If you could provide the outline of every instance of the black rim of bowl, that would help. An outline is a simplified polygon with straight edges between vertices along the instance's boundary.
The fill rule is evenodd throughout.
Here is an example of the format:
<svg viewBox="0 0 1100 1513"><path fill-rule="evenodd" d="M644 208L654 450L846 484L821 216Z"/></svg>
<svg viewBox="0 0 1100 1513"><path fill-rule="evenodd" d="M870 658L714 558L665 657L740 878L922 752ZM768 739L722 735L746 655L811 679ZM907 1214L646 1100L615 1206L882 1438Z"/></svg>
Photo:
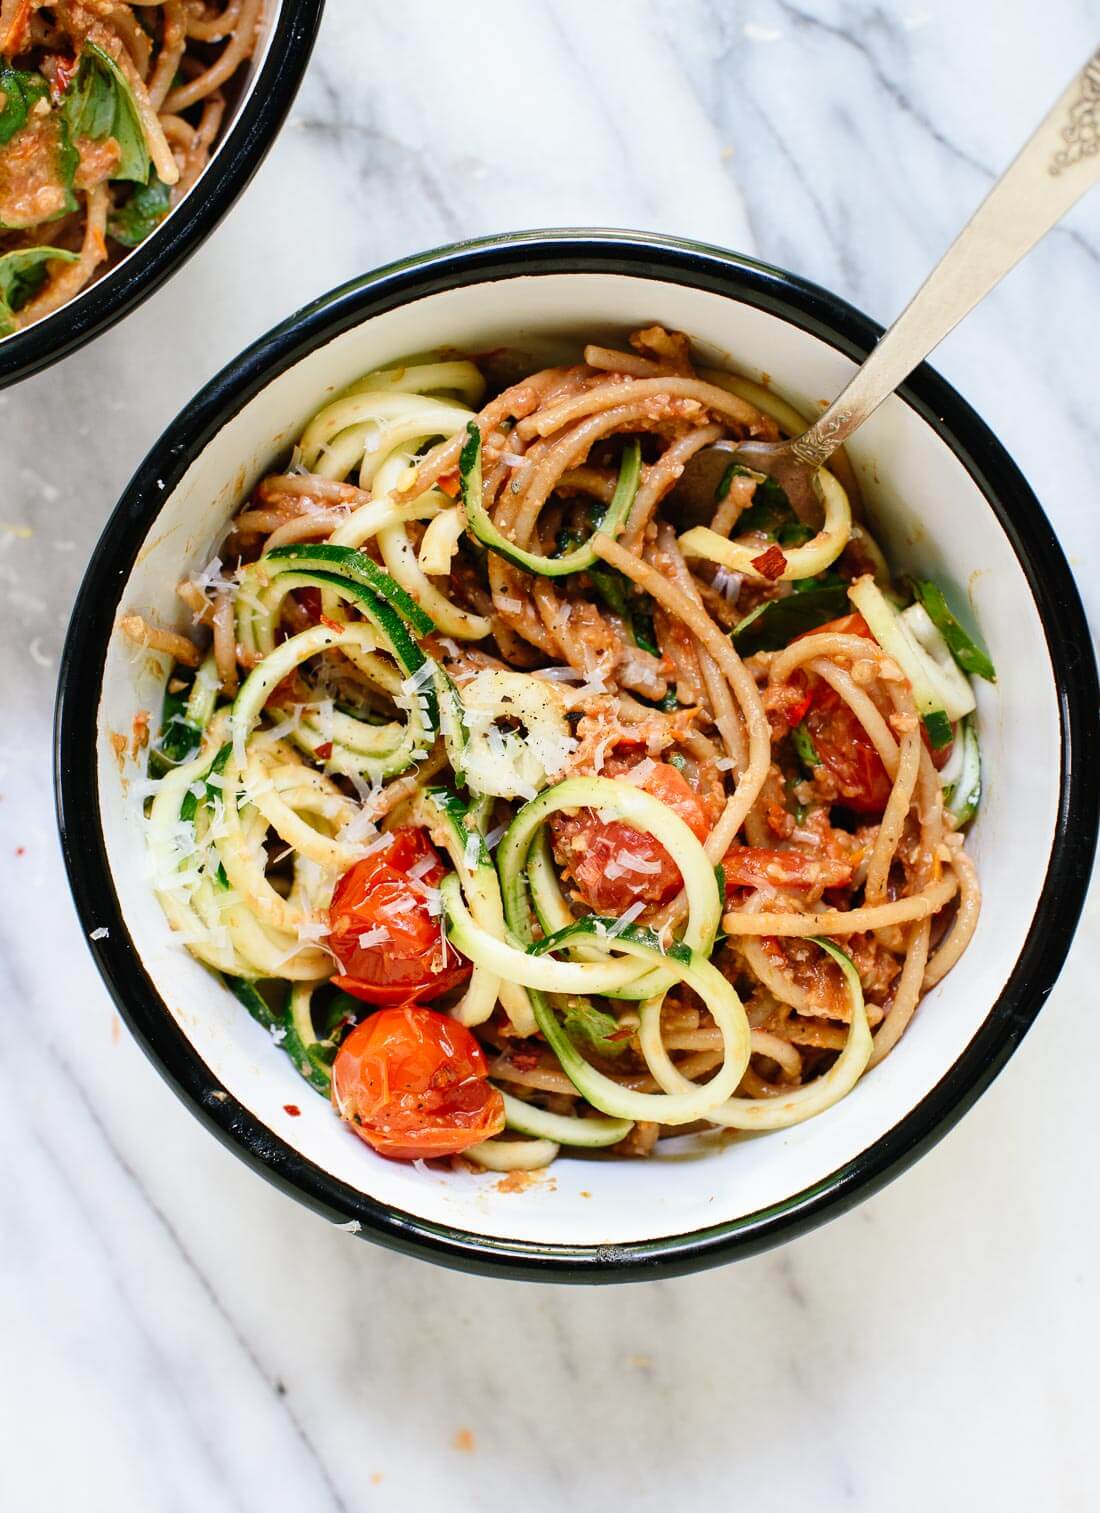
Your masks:
<svg viewBox="0 0 1100 1513"><path fill-rule="evenodd" d="M175 1090L225 1143L262 1174L321 1214L396 1250L467 1270L560 1281L624 1281L684 1273L755 1253L812 1227L874 1192L942 1137L994 1078L1018 1045L1053 987L1070 944L1086 891L1097 832L1100 785L1094 781L1100 736L1096 666L1082 604L1055 534L1020 471L978 415L926 364L899 392L955 453L981 490L1016 552L1041 618L1055 675L1061 730L1061 784L1054 842L1037 909L1012 973L974 1038L933 1089L889 1131L827 1179L769 1208L717 1226L651 1240L611 1245L554 1245L485 1236L433 1222L378 1203L316 1167L239 1104L195 1052L164 1005L131 942L115 895L100 825L96 779L96 724L102 668L122 586L162 503L213 434L267 383L303 356L371 316L425 295L478 282L562 272L624 274L701 288L775 314L858 360L874 345L882 329L848 304L801 278L721 249L632 232L562 231L505 235L429 252L353 281L317 301L263 337L213 379L149 452L107 525L78 596L62 660L57 711L56 773L59 825L73 895L86 933L107 926L107 936L90 943L101 973L131 1031Z"/></svg>
<svg viewBox="0 0 1100 1513"><path fill-rule="evenodd" d="M191 256L222 219L259 167L276 138L308 65L325 0L284 0L261 67L224 136L215 145L215 155L185 199L177 213L107 273L50 316L0 341L0 389L28 377L83 346L142 303Z"/></svg>

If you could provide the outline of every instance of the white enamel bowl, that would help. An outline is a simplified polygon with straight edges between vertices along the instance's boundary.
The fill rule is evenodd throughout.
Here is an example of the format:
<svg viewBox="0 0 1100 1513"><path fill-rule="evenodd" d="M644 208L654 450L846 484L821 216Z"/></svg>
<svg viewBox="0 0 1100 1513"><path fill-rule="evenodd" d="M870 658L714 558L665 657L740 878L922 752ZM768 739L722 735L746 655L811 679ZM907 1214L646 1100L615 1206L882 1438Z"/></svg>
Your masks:
<svg viewBox="0 0 1100 1513"><path fill-rule="evenodd" d="M533 233L429 254L371 275L324 298L257 343L202 392L151 450L106 530L75 610L62 677L58 719L60 823L75 897L94 954L128 1024L169 1080L210 1127L267 1176L331 1218L389 1245L451 1264L511 1275L620 1280L710 1265L786 1238L873 1190L946 1131L1005 1063L1058 974L1081 904L1097 826L1097 784L1082 784L1082 757L1096 749L1096 674L1083 615L1068 569L1038 504L1002 447L965 403L928 368L866 424L851 450L870 499L872 525L896 566L932 575L969 606L1002 677L978 690L986 778L984 800L969 843L986 895L977 935L960 965L928 995L898 1049L839 1105L794 1130L738 1140L669 1140L647 1161L558 1159L547 1176L516 1192L496 1176L446 1175L380 1159L346 1129L225 989L174 940L149 883L139 819L110 737L129 732L135 713L159 708L164 669L111 634L118 612L132 609L187 628L174 584L210 557L239 501L327 397L367 370L439 347L475 352L506 345L544 357L655 322L689 333L709 362L770 379L806 411L838 391L878 329L847 305L793 277L713 249L627 234Z"/></svg>

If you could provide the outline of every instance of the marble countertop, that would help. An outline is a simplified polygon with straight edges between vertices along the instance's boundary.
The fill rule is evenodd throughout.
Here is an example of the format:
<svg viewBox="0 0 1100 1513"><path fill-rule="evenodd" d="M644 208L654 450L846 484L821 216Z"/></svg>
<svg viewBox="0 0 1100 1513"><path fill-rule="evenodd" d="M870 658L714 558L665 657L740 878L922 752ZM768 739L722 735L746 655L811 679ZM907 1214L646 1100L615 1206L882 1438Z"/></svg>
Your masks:
<svg viewBox="0 0 1100 1513"><path fill-rule="evenodd" d="M200 1128L130 1041L94 971L68 898L51 812L51 713L59 653L71 599L109 509L151 440L220 364L297 305L356 273L428 245L515 227L598 224L676 232L750 251L817 280L889 320L1098 37L1093 0L998 0L710 0L487 0L473 8L439 0L330 0L311 70L282 138L228 220L166 289L90 348L0 398L0 599L7 720L0 735L3 1041L0 1056L0 1338L0 1506L12 1513L341 1510L688 1508L747 1502L759 1513L805 1507L866 1510L1091 1508L1097 1348L1095 1118L1100 1076L1079 1054L1084 1016L1095 1016L1099 913L1095 895L1060 985L1008 1070L952 1135L880 1196L782 1251L695 1278L612 1290L506 1284L449 1273L357 1243L259 1181ZM1095 480L1100 194L1093 194L942 348L935 362L1007 441L1046 507L1100 623Z"/></svg>

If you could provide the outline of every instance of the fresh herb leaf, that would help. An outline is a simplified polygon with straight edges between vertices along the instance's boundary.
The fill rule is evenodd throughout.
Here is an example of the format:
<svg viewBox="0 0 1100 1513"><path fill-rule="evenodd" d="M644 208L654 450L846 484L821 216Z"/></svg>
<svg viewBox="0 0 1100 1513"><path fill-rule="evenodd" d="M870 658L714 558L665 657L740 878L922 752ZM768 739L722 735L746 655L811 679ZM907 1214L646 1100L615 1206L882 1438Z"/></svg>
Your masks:
<svg viewBox="0 0 1100 1513"><path fill-rule="evenodd" d="M683 774L686 770L686 758L680 753L671 753L667 763Z"/></svg>
<svg viewBox="0 0 1100 1513"><path fill-rule="evenodd" d="M714 873L720 899L724 901L726 897L727 889L727 884L726 873L723 863L715 864Z"/></svg>
<svg viewBox="0 0 1100 1513"><path fill-rule="evenodd" d="M595 562L585 572L596 593L611 612L619 616L629 627L635 644L638 648L655 656L660 656L660 649L656 640L651 612L645 606L650 602L648 597L636 594L627 578L616 570ZM583 543L584 538L569 530L563 529L556 538L554 555L563 556Z"/></svg>
<svg viewBox="0 0 1100 1513"><path fill-rule="evenodd" d="M6 145L25 124L29 113L38 100L48 95L48 84L41 74L3 66L0 72L0 146Z"/></svg>
<svg viewBox="0 0 1100 1513"><path fill-rule="evenodd" d="M813 538L816 533L811 527L800 521L796 521L779 525L775 533L776 540L782 547L796 547L804 544Z"/></svg>
<svg viewBox="0 0 1100 1513"><path fill-rule="evenodd" d="M576 1044L586 1044L601 1056L617 1056L627 1047L629 1037L623 1036L617 1020L611 1015L598 1009L585 998L569 996L563 1003L563 1022L566 1032Z"/></svg>
<svg viewBox="0 0 1100 1513"><path fill-rule="evenodd" d="M586 572L596 592L610 610L625 621L629 622L631 614L630 592L625 578L615 570L593 564Z"/></svg>
<svg viewBox="0 0 1100 1513"><path fill-rule="evenodd" d="M654 656L660 656L660 649L656 639L653 617L647 610L641 609L635 603L631 613L631 627L634 640L638 648Z"/></svg>
<svg viewBox="0 0 1100 1513"><path fill-rule="evenodd" d="M731 462L724 471L715 492L715 503L720 504L724 501L728 493L734 477L739 476L759 476L739 463Z"/></svg>
<svg viewBox="0 0 1100 1513"><path fill-rule="evenodd" d="M14 314L41 288L47 276L47 264L51 261L75 262L78 254L49 247L33 247L0 255L0 336L5 336L15 329Z"/></svg>
<svg viewBox="0 0 1100 1513"><path fill-rule="evenodd" d="M78 70L67 91L61 109L71 141L83 136L99 141L112 136L120 146L120 161L111 178L148 183L152 163L136 103L127 80L112 57L94 42L84 41Z"/></svg>
<svg viewBox="0 0 1100 1513"><path fill-rule="evenodd" d="M149 184L137 186L122 206L109 218L108 231L114 240L128 247L136 247L153 231L170 209L170 190L153 171Z"/></svg>
<svg viewBox="0 0 1100 1513"><path fill-rule="evenodd" d="M757 533L772 539L778 539L779 528L802 525L784 490L772 477L766 475L757 485L751 504L740 515L737 522L737 533Z"/></svg>
<svg viewBox="0 0 1100 1513"><path fill-rule="evenodd" d="M826 588L840 589L847 593L848 581L838 572L830 570L814 577L794 580L791 584L792 591L797 594L811 592Z"/></svg>
<svg viewBox="0 0 1100 1513"><path fill-rule="evenodd" d="M960 668L969 675L980 677L991 682L996 682L996 672L988 655L972 638L952 613L939 586L930 580L913 580L914 595L939 632Z"/></svg>
<svg viewBox="0 0 1100 1513"><path fill-rule="evenodd" d="M792 740L796 754L803 765L811 772L817 767L821 765L821 759L814 745L811 735L804 722L800 722L792 731Z"/></svg>
<svg viewBox="0 0 1100 1513"><path fill-rule="evenodd" d="M746 656L762 651L780 650L796 637L843 615L848 607L847 587L842 580L836 584L827 584L804 588L783 597L763 602L742 619L732 630L731 635L740 654Z"/></svg>
<svg viewBox="0 0 1100 1513"><path fill-rule="evenodd" d="M679 706L678 696L674 687L670 686L661 700L657 701L655 707L661 711L666 713L675 711Z"/></svg>
<svg viewBox="0 0 1100 1513"><path fill-rule="evenodd" d="M162 709L161 732L155 750L166 766L176 765L186 760L196 752L201 743L202 730L185 716L190 688L185 687L174 693L166 688Z"/></svg>
<svg viewBox="0 0 1100 1513"><path fill-rule="evenodd" d="M794 790L802 780L799 776L792 775L786 779L785 789L789 807L797 826L803 826L808 814L808 807L798 800Z"/></svg>

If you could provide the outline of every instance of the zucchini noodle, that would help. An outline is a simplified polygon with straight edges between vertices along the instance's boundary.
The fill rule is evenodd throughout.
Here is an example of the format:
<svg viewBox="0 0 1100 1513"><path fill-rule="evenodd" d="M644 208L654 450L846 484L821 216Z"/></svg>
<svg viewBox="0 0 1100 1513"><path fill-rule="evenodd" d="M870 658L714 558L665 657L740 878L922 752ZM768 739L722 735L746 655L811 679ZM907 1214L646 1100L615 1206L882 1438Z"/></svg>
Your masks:
<svg viewBox="0 0 1100 1513"><path fill-rule="evenodd" d="M646 1155L685 1128L767 1133L825 1114L898 1044L925 994L956 964L977 927L981 890L962 835L981 798L975 697L956 657L993 674L936 585L917 584L909 608L850 515L851 467L843 457L818 475L820 519L801 522L775 481L742 472L716 498L713 522L677 534L675 483L700 449L796 431L803 419L771 391L737 375L695 370L687 338L654 326L631 336L631 351L589 346L582 360L501 385L493 368L450 354L375 370L328 400L240 506L217 555L178 587L190 634L130 610L118 628L166 670L164 716L143 785L154 886L180 943L225 978L242 1005L358 1134L385 1156L449 1156L491 1173L533 1173L559 1159ZM784 553L781 576L753 564L775 545Z"/></svg>

